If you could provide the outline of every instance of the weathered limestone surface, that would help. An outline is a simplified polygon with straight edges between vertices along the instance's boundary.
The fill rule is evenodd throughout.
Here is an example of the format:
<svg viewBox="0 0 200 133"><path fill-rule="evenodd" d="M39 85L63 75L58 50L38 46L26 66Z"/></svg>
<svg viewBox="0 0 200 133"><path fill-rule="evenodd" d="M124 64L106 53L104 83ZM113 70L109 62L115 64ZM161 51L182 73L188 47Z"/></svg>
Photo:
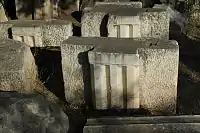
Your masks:
<svg viewBox="0 0 200 133"><path fill-rule="evenodd" d="M95 7L87 12L85 12L81 20L82 25L81 30L83 38L84 37L99 37L101 36L100 29L103 20L106 14L107 14L113 10L116 10L123 7L125 8L129 7L134 8L141 8L139 7L143 4L138 4L138 2L119 2L121 3L114 2L110 2L107 4L104 3L106 2L98 2Z"/></svg>
<svg viewBox="0 0 200 133"><path fill-rule="evenodd" d="M8 39L1 39L0 42L0 90L7 91L17 91L21 92L26 91L31 91L31 86L35 80L37 75L37 71L34 58L29 47L25 44L18 41L16 41Z"/></svg>
<svg viewBox="0 0 200 133"><path fill-rule="evenodd" d="M95 99L96 109L104 109L115 108L122 109L126 108L131 109L138 109L140 106L139 91L139 56L137 53L137 47L142 47L142 44L137 43L133 40L118 39L112 38L106 38L104 42L103 40L99 45L94 48L94 50L89 52L89 61L93 66L93 71L94 69L93 75L94 83L93 87L95 91ZM134 43L132 43L135 42L135 46Z"/></svg>
<svg viewBox="0 0 200 133"><path fill-rule="evenodd" d="M34 20L28 20L26 21L9 21L8 23L13 25L12 28L13 39L16 40L23 42L24 42L31 47L37 47L56 46L60 46L63 41L69 38L68 37L72 35L72 26L71 22L67 21L57 20L46 21Z"/></svg>
<svg viewBox="0 0 200 133"><path fill-rule="evenodd" d="M139 37L146 38L144 37L150 38L148 37L164 39L169 39L169 26L170 18L169 13L165 10L160 9L156 9L136 8L138 9L130 8L122 8L119 10L115 10L110 12L109 14L108 25L107 24L108 30L108 36L111 37L119 37L132 38Z"/></svg>
<svg viewBox="0 0 200 133"><path fill-rule="evenodd" d="M58 105L47 101L44 97L38 94L33 93L29 94L21 94L14 92L1 92L0 95L0 113L1 111L0 118L1 116L0 131L2 133L14 133L12 132L20 133L24 132L31 133L65 133L68 131L69 127L69 121L67 116Z"/></svg>
<svg viewBox="0 0 200 133"><path fill-rule="evenodd" d="M71 37L66 41L65 41L61 48L62 56L62 66L65 85L65 92L66 97L71 103L79 101L79 103L84 103L84 89L85 81L89 81L86 84L90 83L89 79L85 80L85 73L89 74L90 72L83 72L85 65L91 64L91 75L92 89L95 93L93 96L96 102L95 104L97 109L118 108L124 108L133 109L141 107L146 110L148 110L153 114L174 114L176 110L177 90L178 67L179 55L179 48L176 41L151 39L142 39L112 38L80 37L82 38L75 37ZM87 60L88 52L89 50L89 62L84 62L84 61L80 62L81 55L84 55L84 59ZM94 48L94 50L90 49Z"/></svg>
<svg viewBox="0 0 200 133"><path fill-rule="evenodd" d="M87 61L87 52L92 49L97 42L94 43L95 39L92 40L88 39L85 40L81 38L75 37L69 37L69 39L63 42L63 43L61 46L62 66L63 76L64 80L65 92L65 96L67 101L72 104L75 108L80 107L84 104L84 80L83 69L83 65L87 64L88 63L84 61Z"/></svg>
<svg viewBox="0 0 200 133"><path fill-rule="evenodd" d="M154 114L175 114L176 112L177 89L178 70L179 58L179 47L177 42L175 41L160 41L156 43L148 40L148 43L157 44L156 46L152 46L147 48L140 48L138 49L138 53L140 56L140 63L142 64L140 68L140 77L139 81L140 87L140 101L141 105L143 108L148 110Z"/></svg>
<svg viewBox="0 0 200 133"><path fill-rule="evenodd" d="M134 133L198 133L200 132L199 127L200 129L200 122L199 120L200 116L159 116L157 117L127 117L123 118L123 117L108 118L104 118L88 119L85 127L83 133L92 133L90 132L99 133L133 133L134 130Z"/></svg>
<svg viewBox="0 0 200 133"><path fill-rule="evenodd" d="M9 24L5 24L4 23L0 24L0 30L1 28L0 33L0 37L1 39L6 38L8 38L8 29L12 27L13 26Z"/></svg>

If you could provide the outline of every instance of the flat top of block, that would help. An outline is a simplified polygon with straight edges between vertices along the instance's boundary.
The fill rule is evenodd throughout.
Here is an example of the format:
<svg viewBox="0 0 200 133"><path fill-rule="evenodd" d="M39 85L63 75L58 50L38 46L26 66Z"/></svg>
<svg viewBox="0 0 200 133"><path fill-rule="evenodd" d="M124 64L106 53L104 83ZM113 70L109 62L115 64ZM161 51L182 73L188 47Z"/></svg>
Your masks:
<svg viewBox="0 0 200 133"><path fill-rule="evenodd" d="M181 116L161 116L143 117L105 117L89 119L87 121L86 126L93 126L98 125L98 126L103 124L106 125L106 124L110 125L127 124L155 124L172 123L200 123L200 119L199 121L200 115L183 115Z"/></svg>
<svg viewBox="0 0 200 133"><path fill-rule="evenodd" d="M129 8L122 7L118 10L119 9L111 11L110 14L114 15L123 16L135 16L141 13L145 13L146 11L146 13L161 12L166 12L166 10L165 9L151 8L131 8L127 7Z"/></svg>
<svg viewBox="0 0 200 133"><path fill-rule="evenodd" d="M135 5L139 4L142 5L142 2L137 1L134 1L130 2L95 2L95 6L98 5L107 5L111 4L122 5Z"/></svg>
<svg viewBox="0 0 200 133"><path fill-rule="evenodd" d="M163 40L153 39L143 40L139 40L132 38L123 38L105 37L76 37L72 36L63 42L63 44L74 45L94 45L95 47L95 51L97 52L99 51L107 53L120 53L127 52L125 53L135 54L137 49L139 48L160 49L171 49L178 48L178 44L176 41L172 40Z"/></svg>
<svg viewBox="0 0 200 133"><path fill-rule="evenodd" d="M122 4L124 5L116 4L98 4L100 5L96 5L93 9L89 10L92 12L98 12L107 13L111 11L116 10L120 8L120 9L123 8L129 8L127 7L133 8L133 5L129 4L131 5L127 4Z"/></svg>
<svg viewBox="0 0 200 133"><path fill-rule="evenodd" d="M15 26L24 27L34 26L49 25L64 25L71 24L71 22L66 20L45 20L47 21L41 20L11 20L6 23L11 24Z"/></svg>
<svg viewBox="0 0 200 133"><path fill-rule="evenodd" d="M145 46L141 41L137 41L129 39L121 39L111 38L109 39L105 41L103 41L105 42L96 46L98 47L94 47L96 48L91 52L111 53L116 53L137 54L137 49L140 48L144 48Z"/></svg>

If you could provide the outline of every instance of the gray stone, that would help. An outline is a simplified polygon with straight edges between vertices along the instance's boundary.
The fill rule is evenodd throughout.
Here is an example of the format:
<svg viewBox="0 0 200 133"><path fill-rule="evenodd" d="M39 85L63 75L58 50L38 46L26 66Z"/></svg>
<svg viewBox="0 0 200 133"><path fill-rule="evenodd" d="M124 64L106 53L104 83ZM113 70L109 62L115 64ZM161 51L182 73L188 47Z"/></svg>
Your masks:
<svg viewBox="0 0 200 133"><path fill-rule="evenodd" d="M0 127L0 132L3 133L25 133L23 132L32 133L65 133L68 131L69 127L69 121L67 116L62 110L60 106L54 103L49 102L42 96L36 93L22 94L14 92L1 92L0 95L0 110L1 114L0 116L1 120Z"/></svg>
<svg viewBox="0 0 200 133"><path fill-rule="evenodd" d="M88 119L86 125L85 125L83 133L92 133L90 132L99 133L149 133L200 133L200 122L199 120L200 116L159 116L157 117L122 117L108 118L110 117L104 118Z"/></svg>
<svg viewBox="0 0 200 133"><path fill-rule="evenodd" d="M176 112L177 89L178 70L179 58L179 47L177 41L167 40L165 41L161 40L156 43L155 42L147 41L147 44L156 44L156 46L152 46L148 48L140 48L138 49L138 53L140 56L140 63L142 64L140 68L140 77L139 81L140 87L140 99L141 107L145 109L150 111L153 114L175 114Z"/></svg>
<svg viewBox="0 0 200 133"><path fill-rule="evenodd" d="M1 28L0 33L0 37L1 39L6 38L8 38L8 29L12 27L12 25L8 24L1 23L0 26L0 30Z"/></svg>
<svg viewBox="0 0 200 133"><path fill-rule="evenodd" d="M23 42L24 42L31 47L39 47L56 46L60 46L63 40L69 39L67 38L72 35L72 23L68 21L60 20L51 20L47 21L37 20L30 20L24 21L15 20L7 22L12 25L13 25L12 28L13 39L16 40Z"/></svg>
<svg viewBox="0 0 200 133"><path fill-rule="evenodd" d="M108 4L104 4L107 2L98 2L95 7L88 11L89 10L85 11L85 12L81 20L82 25L81 30L83 38L84 37L99 37L101 36L100 31L100 27L103 20L106 14L113 10L116 10L123 7L125 8L129 7L134 8L138 8L142 5L137 3L139 2L109 2Z"/></svg>
<svg viewBox="0 0 200 133"><path fill-rule="evenodd" d="M122 8L119 10L115 10L110 12L107 26L108 28L108 36L111 37L122 37L129 38L144 37L142 38L148 37L164 39L169 39L169 26L170 18L169 14L166 10L160 9L156 9L136 8L138 9L132 8Z"/></svg>
<svg viewBox="0 0 200 133"><path fill-rule="evenodd" d="M18 41L16 41L8 39L1 39L0 42L0 55L1 53L0 60L0 90L7 91L17 91L21 92L26 91L31 91L31 86L35 80L37 76L37 69L36 67L34 58L29 47L25 44Z"/></svg>
<svg viewBox="0 0 200 133"><path fill-rule="evenodd" d="M75 37L69 37L69 39L63 42L63 43L61 46L62 66L63 75L64 81L65 91L65 95L66 99L73 107L78 108L84 105L84 78L82 65L83 66L85 62L85 55L87 58L87 52L93 48L95 43L90 39L87 39L85 40L81 38ZM96 41L95 39L92 40Z"/></svg>
<svg viewBox="0 0 200 133"><path fill-rule="evenodd" d="M148 39L114 38L80 37L71 37L66 41L65 41L61 48L62 56L62 66L65 85L65 94L68 101L72 102L84 103L84 93L85 85L91 84L90 83L89 79L83 79L86 77L83 73L92 74L91 81L92 85L91 89L96 93L92 97L97 100L93 101L93 102L97 109L107 109L116 107L122 109L126 108L129 109L136 109L140 107L151 112L153 114L175 114L176 110L177 90L178 67L179 57L179 47L176 41L168 40ZM123 95L123 90L126 85L127 89L127 100L124 102ZM90 71L84 72L82 68L89 63L91 64ZM81 53L85 53L84 61L80 62ZM114 88L113 95L109 95L108 90L112 90ZM87 60L88 50L89 52L89 62L82 63ZM126 74L127 78L123 78ZM87 84L83 81L88 81ZM98 105L95 103L98 102Z"/></svg>

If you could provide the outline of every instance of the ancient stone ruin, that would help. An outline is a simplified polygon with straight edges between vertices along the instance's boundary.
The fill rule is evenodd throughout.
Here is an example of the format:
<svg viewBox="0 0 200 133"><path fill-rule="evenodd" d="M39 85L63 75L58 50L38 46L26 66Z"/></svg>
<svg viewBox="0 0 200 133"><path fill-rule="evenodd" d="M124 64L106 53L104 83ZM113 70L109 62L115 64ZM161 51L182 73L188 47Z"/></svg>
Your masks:
<svg viewBox="0 0 200 133"><path fill-rule="evenodd" d="M85 111L84 115L88 118L83 130L84 133L96 132L101 133L130 133L135 132L140 133L154 132L159 133L163 132L170 133L180 132L184 130L192 132L199 132L199 116L177 116L177 90L179 59L179 45L177 41L169 39L170 16L166 9L154 8L142 8L142 2L98 2L92 7L84 9L81 21L81 36L74 36L74 22L67 20L50 19L46 20L11 20L1 23L0 57L1 61L0 66L0 91L15 91L11 96L8 92L0 92L0 103L5 100L12 105L12 109L16 110L15 115L8 111L10 109L9 105L3 105L8 110L3 110L2 113L6 112L9 116L6 125L0 130L8 132L9 128L13 130L18 130L9 121L21 118L15 123L23 123L25 126L29 116L23 117L16 114L22 110L31 110L31 116L38 117L34 122L41 121L37 131L44 133L52 133L76 132L81 126L70 124L79 121L77 116L72 118L68 109ZM40 72L44 72L40 65L40 60L36 59L38 52L47 49L53 53L58 52L59 58L53 66L45 64L49 71L52 70L53 74L60 73L48 81L50 89L46 83L41 83L41 77L47 80L49 76L47 72L47 77L41 76ZM53 61L54 57L46 56L43 61ZM26 127L36 128L37 125L31 124ZM45 101L39 94L45 96L49 101ZM107 118L102 114L108 112ZM20 98L27 102L21 103ZM108 117L115 113L115 117ZM144 117L137 117L138 113ZM129 117L122 117L130 113ZM20 132L24 131L22 125ZM39 120L44 117L46 120ZM50 103L55 104L50 107ZM14 102L12 98L17 99ZM58 81L59 85L54 82ZM51 10L53 8L50 3ZM6 97L2 96L5 93ZM48 9L41 9L45 11ZM60 70L53 70L57 68Z"/></svg>

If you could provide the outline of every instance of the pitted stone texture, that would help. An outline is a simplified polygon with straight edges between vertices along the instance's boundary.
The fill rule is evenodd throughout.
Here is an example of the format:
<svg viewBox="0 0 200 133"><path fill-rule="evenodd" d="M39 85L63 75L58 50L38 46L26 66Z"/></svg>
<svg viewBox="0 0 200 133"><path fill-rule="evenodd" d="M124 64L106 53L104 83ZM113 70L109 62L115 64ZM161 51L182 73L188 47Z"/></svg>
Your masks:
<svg viewBox="0 0 200 133"><path fill-rule="evenodd" d="M140 21L142 22L141 25L141 36L144 37L152 37L154 38L167 39L168 41L169 37L169 29L170 17L168 12L164 10L163 11L157 12L146 12L142 14L141 13Z"/></svg>
<svg viewBox="0 0 200 133"><path fill-rule="evenodd" d="M84 37L100 37L100 28L99 30L101 23L101 22L103 18L105 15L105 13L97 12L99 13L90 12L89 13L85 13L81 20L82 24L81 30L83 38Z"/></svg>
<svg viewBox="0 0 200 133"><path fill-rule="evenodd" d="M138 8L139 6L137 2L136 3L132 2L120 2L119 4L116 2L110 2L107 4L104 3L106 2L102 2L104 4L100 4L101 2L98 2L95 7L90 10L86 12L86 10L81 20L82 25L81 30L83 38L84 37L100 37L100 27L103 19L105 15L114 10L115 10L119 9L123 7L126 8L130 7L131 8Z"/></svg>
<svg viewBox="0 0 200 133"><path fill-rule="evenodd" d="M169 39L169 25L170 19L169 14L167 11L160 9L154 9L136 8L138 9L130 8L121 8L120 10L116 10L112 11L109 13L108 28L108 36L111 37L122 37L133 38L137 37L148 38L152 38Z"/></svg>
<svg viewBox="0 0 200 133"><path fill-rule="evenodd" d="M142 64L140 68L140 77L139 81L140 87L140 101L141 107L147 110L148 110L153 114L175 114L176 112L177 89L178 68L179 60L179 47L177 42L175 41L159 41L161 42L156 42L157 46L152 46L148 48L140 48L138 49L138 53L140 56L140 63Z"/></svg>
<svg viewBox="0 0 200 133"><path fill-rule="evenodd" d="M1 28L0 33L0 39L7 38L8 38L8 29L12 27L12 25L8 24L1 23L0 26L0 30Z"/></svg>
<svg viewBox="0 0 200 133"><path fill-rule="evenodd" d="M95 66L95 63L102 65L118 65L132 65L127 59L126 63L121 60L117 60L119 58L112 58L116 60L111 61L104 57L103 52L108 52L114 53L118 52L123 54L126 53L127 55L131 53L134 54L139 55L139 65L135 61L134 64L139 66L139 87L140 94L139 98L140 106L145 109L150 111L153 114L175 114L176 110L177 90L178 69L179 55L179 47L176 41L168 40L151 39L125 38L116 38L80 37L71 37L66 41L65 41L61 48L62 56L62 66L65 85L65 91L66 99L72 103L78 104L84 103L83 99L84 95L84 77L81 64L87 65L80 62L81 56L84 52L87 59L88 51L94 48L89 54L96 51L95 49L102 46L103 47L102 52L98 50L98 54L102 54L103 56L99 56L103 60L94 59L98 56L91 58L89 56L89 62L94 60L98 62L92 62ZM105 82L102 82L101 85L105 85L104 87L106 88ZM94 71L92 67L90 71ZM131 61L135 60L132 57ZM91 78L92 82L96 79L92 79ZM116 69L120 71L122 69ZM102 69L105 73L104 68ZM119 81L121 79L119 76ZM114 76L112 77L118 78Z"/></svg>
<svg viewBox="0 0 200 133"><path fill-rule="evenodd" d="M85 62L87 59L87 54L86 52L92 49L94 46L91 40L84 42L85 41L80 39L82 38L74 37L70 37L68 40L64 41L62 45L61 46L62 66L63 75L65 90L65 96L67 101L75 108L80 108L85 103L84 98L84 83L83 66ZM86 60L85 58L86 56Z"/></svg>
<svg viewBox="0 0 200 133"><path fill-rule="evenodd" d="M21 42L8 39L1 39L0 42L0 68L0 90L7 91L17 91L21 92L26 91L31 91L32 88L31 87L33 84L37 76L37 69L36 67L34 58L30 49L31 48Z"/></svg>
<svg viewBox="0 0 200 133"><path fill-rule="evenodd" d="M31 47L37 47L56 46L60 46L63 41L69 38L68 37L72 35L72 23L67 21L61 20L42 21L38 20L30 20L28 21L12 21L8 22L8 23L13 25L12 29L13 39L16 40L24 42Z"/></svg>
<svg viewBox="0 0 200 133"><path fill-rule="evenodd" d="M44 24L42 28L43 32L43 44L46 46L60 46L63 41L67 39L68 39L69 36L72 36L72 27L71 22L67 22L66 20L64 21L54 20L56 21L48 22L45 26Z"/></svg>
<svg viewBox="0 0 200 133"><path fill-rule="evenodd" d="M30 133L65 133L67 132L69 127L69 123L67 115L63 112L59 105L48 102L43 96L34 93L30 94L21 94L14 92L1 92L0 95L0 99L1 125L0 132L5 133L13 133L11 132L21 133L25 132Z"/></svg>

